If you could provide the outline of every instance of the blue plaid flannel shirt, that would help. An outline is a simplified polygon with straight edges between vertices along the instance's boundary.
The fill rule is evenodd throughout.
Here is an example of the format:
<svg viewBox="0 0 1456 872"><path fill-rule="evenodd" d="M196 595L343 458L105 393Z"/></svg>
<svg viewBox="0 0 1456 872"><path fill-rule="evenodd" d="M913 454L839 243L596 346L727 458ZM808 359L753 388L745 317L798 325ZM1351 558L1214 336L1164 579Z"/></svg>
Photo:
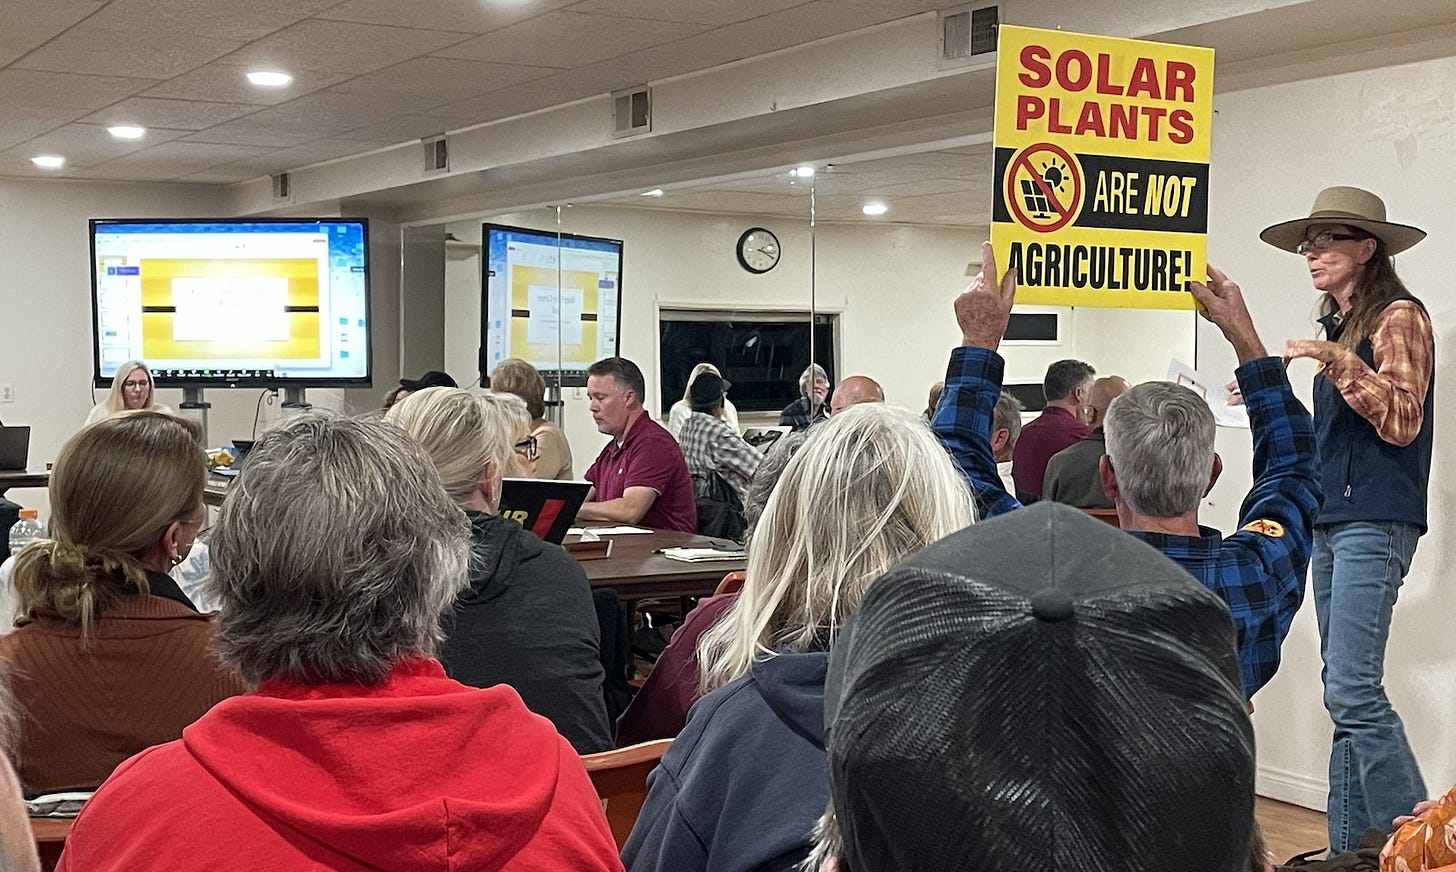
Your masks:
<svg viewBox="0 0 1456 872"><path fill-rule="evenodd" d="M1239 366L1236 376L1249 412L1254 444L1254 485L1240 509L1239 531L1225 538L1216 530L1201 526L1199 536L1129 531L1173 560L1226 602L1234 619L1243 687L1249 697L1270 680L1279 667L1281 646L1304 596L1304 583L1311 551L1312 529L1322 497L1316 462L1313 418L1294 395L1280 360L1271 356ZM977 347L955 349L947 371L945 391L931 426L971 485L982 517L997 516L1020 506L999 481L989 446L993 409L1000 392L1004 363L998 354Z"/></svg>

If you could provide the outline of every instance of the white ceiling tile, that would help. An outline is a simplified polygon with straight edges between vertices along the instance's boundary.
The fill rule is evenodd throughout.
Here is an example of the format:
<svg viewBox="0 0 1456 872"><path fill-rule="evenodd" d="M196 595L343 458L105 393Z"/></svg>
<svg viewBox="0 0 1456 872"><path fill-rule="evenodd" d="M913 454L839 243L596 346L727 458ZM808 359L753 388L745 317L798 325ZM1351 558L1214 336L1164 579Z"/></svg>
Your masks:
<svg viewBox="0 0 1456 872"><path fill-rule="evenodd" d="M509 88L429 109L431 115L457 119L456 127L468 126L514 116L565 103L577 98L582 95L540 87L533 83L522 86Z"/></svg>
<svg viewBox="0 0 1456 872"><path fill-rule="evenodd" d="M149 130L146 137L140 140L124 140L111 136L104 126L92 124L72 123L41 135L5 152L6 156L26 160L36 154L58 154L66 157L68 166L87 167L142 150L184 135L187 131L158 129Z"/></svg>
<svg viewBox="0 0 1456 872"><path fill-rule="evenodd" d="M903 16L888 9L840 0L815 0L773 13L716 29L683 40L672 47L676 50L688 51L700 59L700 69L801 44L895 19Z"/></svg>
<svg viewBox="0 0 1456 872"><path fill-rule="evenodd" d="M62 126L85 114L85 110L58 108L45 108L12 105L0 101L0 149L5 149L23 143L39 135Z"/></svg>
<svg viewBox="0 0 1456 872"><path fill-rule="evenodd" d="M386 118L405 113L412 105L408 97L341 94L325 90L286 103L264 109L244 118L217 125L187 137L188 141L285 146L294 146L354 129L375 119Z"/></svg>
<svg viewBox="0 0 1456 872"><path fill-rule="evenodd" d="M529 3L509 2L484 2L480 0L433 0L404 3L399 0L348 0L317 15L318 18L382 25L413 27L481 34L531 18L553 9L571 4L576 0L533 0Z"/></svg>
<svg viewBox="0 0 1456 872"><path fill-rule="evenodd" d="M78 24L27 55L15 64L19 68L100 75L163 79L178 75L215 59L239 47L242 41L183 35L170 30L122 31L92 26L89 21Z"/></svg>
<svg viewBox="0 0 1456 872"><path fill-rule="evenodd" d="M47 0L43 2L18 2L8 0L0 4L0 67L5 65L38 47L98 10L105 4L106 0Z"/></svg>
<svg viewBox="0 0 1456 872"><path fill-rule="evenodd" d="M810 0L738 0L734 2L719 0L584 0L570 7L572 12L588 13L664 21L695 23L718 26L734 23L781 11L796 5L801 5Z"/></svg>
<svg viewBox="0 0 1456 872"><path fill-rule="evenodd" d="M160 180L172 180L243 159L268 153L271 148L170 141L99 165L95 170L122 178Z"/></svg>
<svg viewBox="0 0 1456 872"><path fill-rule="evenodd" d="M292 70L293 82L284 88L258 88L247 81L246 74L254 66L218 61L206 65L171 79L145 91L140 96L218 102L251 103L266 105L283 103L320 89L348 80L350 74L299 70Z"/></svg>
<svg viewBox="0 0 1456 872"><path fill-rule="evenodd" d="M360 74L371 72L411 58L430 53L466 39L467 34L429 30L310 19L295 24L248 45L226 58L229 63L274 67L292 73L298 70L311 70Z"/></svg>
<svg viewBox="0 0 1456 872"><path fill-rule="evenodd" d="M85 109L89 110L101 108L156 84L154 79L85 75L59 72L12 69L0 70L0 104L26 106Z"/></svg>
<svg viewBox="0 0 1456 872"><path fill-rule="evenodd" d="M318 139L321 135L307 130L267 128L260 127L249 119L242 119L228 122L189 135L183 138L186 142L206 143L228 145L265 147L271 149L292 147Z"/></svg>
<svg viewBox="0 0 1456 872"><path fill-rule="evenodd" d="M243 2L220 2L216 0L112 0L87 23L115 30L161 30L192 35L248 41L260 38L335 4L338 0L247 0Z"/></svg>
<svg viewBox="0 0 1456 872"><path fill-rule="evenodd" d="M545 64L565 69L592 63L674 41L704 31L705 26L678 22L661 22L556 11L483 35L435 53L439 56L518 64Z"/></svg>
<svg viewBox="0 0 1456 872"><path fill-rule="evenodd" d="M353 94L404 96L416 101L416 107L453 102L541 78L556 71L550 68L504 64L438 57L420 57L344 82L331 89L337 92Z"/></svg>
<svg viewBox="0 0 1456 872"><path fill-rule="evenodd" d="M134 97L114 104L81 120L97 124L131 124L149 127L200 130L257 112L263 107L255 105L154 98Z"/></svg>

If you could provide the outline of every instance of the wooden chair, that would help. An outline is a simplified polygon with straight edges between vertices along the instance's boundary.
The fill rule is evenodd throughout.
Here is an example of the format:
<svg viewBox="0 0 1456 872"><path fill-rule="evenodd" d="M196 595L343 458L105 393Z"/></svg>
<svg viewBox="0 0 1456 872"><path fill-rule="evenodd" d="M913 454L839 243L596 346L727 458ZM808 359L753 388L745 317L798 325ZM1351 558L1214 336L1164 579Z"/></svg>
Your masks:
<svg viewBox="0 0 1456 872"><path fill-rule="evenodd" d="M673 740L668 739L644 743L590 755L583 755L581 759L603 803L611 830L619 850L624 846L645 801L647 790L646 779L651 770L656 767Z"/></svg>
<svg viewBox="0 0 1456 872"><path fill-rule="evenodd" d="M743 587L746 580L746 574L743 570L727 573L715 590L713 596L719 596L739 592Z"/></svg>
<svg viewBox="0 0 1456 872"><path fill-rule="evenodd" d="M66 818L31 818L30 823L34 840L36 844L43 872L50 872L56 868L74 819Z"/></svg>
<svg viewBox="0 0 1456 872"><path fill-rule="evenodd" d="M1103 521L1111 526L1120 528L1120 523L1116 509L1109 509L1094 508L1090 509L1081 510L1093 517Z"/></svg>

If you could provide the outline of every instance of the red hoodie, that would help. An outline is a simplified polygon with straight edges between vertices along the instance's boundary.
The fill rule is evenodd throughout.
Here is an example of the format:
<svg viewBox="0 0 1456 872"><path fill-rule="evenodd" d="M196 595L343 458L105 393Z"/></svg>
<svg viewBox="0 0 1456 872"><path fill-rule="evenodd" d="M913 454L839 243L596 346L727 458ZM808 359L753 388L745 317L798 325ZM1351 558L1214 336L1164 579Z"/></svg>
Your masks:
<svg viewBox="0 0 1456 872"><path fill-rule="evenodd" d="M182 739L148 749L123 763L88 802L70 834L57 872L87 872L237 868L277 870L558 870L576 872L622 869L600 801L577 755L546 719L530 713L509 686L473 689L449 679L434 659L400 662L382 684L266 682L257 692L223 701L183 732Z"/></svg>

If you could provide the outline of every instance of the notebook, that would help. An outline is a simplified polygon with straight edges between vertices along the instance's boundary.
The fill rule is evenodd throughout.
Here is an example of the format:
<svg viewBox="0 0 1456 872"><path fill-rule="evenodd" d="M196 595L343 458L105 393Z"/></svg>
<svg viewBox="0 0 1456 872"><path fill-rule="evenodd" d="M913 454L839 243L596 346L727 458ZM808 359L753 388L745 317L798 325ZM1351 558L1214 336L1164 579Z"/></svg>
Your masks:
<svg viewBox="0 0 1456 872"><path fill-rule="evenodd" d="M26 470L28 461L28 448L31 428L27 426L0 426L0 471L13 472Z"/></svg>
<svg viewBox="0 0 1456 872"><path fill-rule="evenodd" d="M563 541L591 487L590 482L507 478L503 480L499 516L517 522L544 540L558 545Z"/></svg>

